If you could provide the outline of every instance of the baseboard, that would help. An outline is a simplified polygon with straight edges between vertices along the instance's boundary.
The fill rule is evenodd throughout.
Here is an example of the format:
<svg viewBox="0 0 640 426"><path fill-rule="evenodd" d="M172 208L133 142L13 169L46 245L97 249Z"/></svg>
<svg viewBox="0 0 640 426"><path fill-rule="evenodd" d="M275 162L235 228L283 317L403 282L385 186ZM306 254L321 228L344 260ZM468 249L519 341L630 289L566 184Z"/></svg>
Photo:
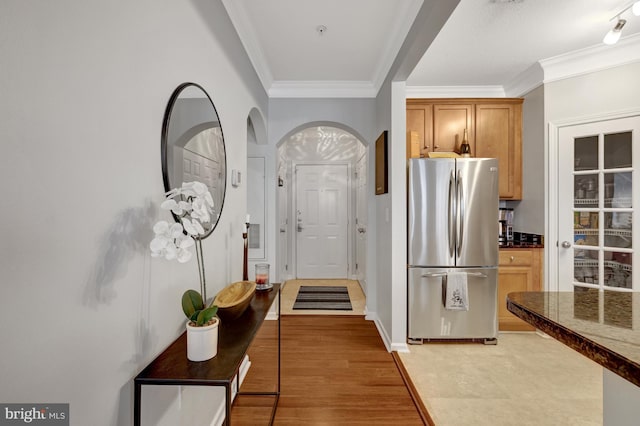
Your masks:
<svg viewBox="0 0 640 426"><path fill-rule="evenodd" d="M409 353L409 348L407 343L393 343L390 338L376 313L374 312L369 312L365 310L365 319L368 320L373 321L379 333L388 352L394 352Z"/></svg>
<svg viewBox="0 0 640 426"><path fill-rule="evenodd" d="M417 410L422 420L425 425L434 426L436 425L427 410L416 388L403 364L400 357L396 352L392 352L392 356L400 374L407 388Z"/></svg>

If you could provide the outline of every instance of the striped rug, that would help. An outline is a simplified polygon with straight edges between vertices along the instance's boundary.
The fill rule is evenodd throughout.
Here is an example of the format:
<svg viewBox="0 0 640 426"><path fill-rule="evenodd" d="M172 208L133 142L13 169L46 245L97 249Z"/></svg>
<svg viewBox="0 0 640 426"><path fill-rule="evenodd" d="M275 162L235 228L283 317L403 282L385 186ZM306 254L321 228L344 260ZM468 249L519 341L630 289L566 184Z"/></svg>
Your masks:
<svg viewBox="0 0 640 426"><path fill-rule="evenodd" d="M292 310L352 310L352 307L347 287L345 286L300 286L297 296Z"/></svg>

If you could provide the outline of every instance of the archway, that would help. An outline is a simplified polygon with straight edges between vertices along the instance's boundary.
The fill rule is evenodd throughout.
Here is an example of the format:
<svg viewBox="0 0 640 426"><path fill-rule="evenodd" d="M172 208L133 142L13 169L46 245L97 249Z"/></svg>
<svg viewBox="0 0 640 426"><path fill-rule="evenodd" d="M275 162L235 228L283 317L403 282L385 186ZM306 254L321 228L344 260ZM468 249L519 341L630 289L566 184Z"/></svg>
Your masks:
<svg viewBox="0 0 640 426"><path fill-rule="evenodd" d="M315 122L299 126L290 132L278 143L276 173L278 184L276 208L278 235L277 240L278 270L282 280L301 277L308 278L349 278L364 281L366 265L367 183L367 150L362 138L355 131L339 123ZM334 214L344 215L335 230L343 233L333 238L318 239L311 244L301 243L307 228L312 226L317 231L321 223L310 224L309 220L322 219L320 212L324 211L326 215L329 210ZM319 195L305 202L319 203L317 211L303 212L300 206L305 204L300 198L301 194L325 190L332 193L324 197ZM314 258L312 268L302 268L300 263L303 258ZM319 178L316 183L308 182L309 172ZM326 247L322 244L335 244L331 247ZM345 264L337 265L338 259ZM329 186L326 179L333 180ZM312 240L317 236L307 235Z"/></svg>

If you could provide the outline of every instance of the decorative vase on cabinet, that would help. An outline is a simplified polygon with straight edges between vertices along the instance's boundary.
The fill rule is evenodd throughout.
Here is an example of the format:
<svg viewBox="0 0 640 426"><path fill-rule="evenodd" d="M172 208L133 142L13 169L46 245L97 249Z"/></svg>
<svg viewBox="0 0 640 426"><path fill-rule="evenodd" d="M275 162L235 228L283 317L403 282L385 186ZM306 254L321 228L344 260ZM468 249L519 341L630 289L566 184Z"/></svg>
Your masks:
<svg viewBox="0 0 640 426"><path fill-rule="evenodd" d="M214 318L209 325L203 326L198 326L190 325L191 321L187 321L186 325L187 333L187 358L191 361L205 361L217 356L218 340L218 334L220 321L218 318Z"/></svg>

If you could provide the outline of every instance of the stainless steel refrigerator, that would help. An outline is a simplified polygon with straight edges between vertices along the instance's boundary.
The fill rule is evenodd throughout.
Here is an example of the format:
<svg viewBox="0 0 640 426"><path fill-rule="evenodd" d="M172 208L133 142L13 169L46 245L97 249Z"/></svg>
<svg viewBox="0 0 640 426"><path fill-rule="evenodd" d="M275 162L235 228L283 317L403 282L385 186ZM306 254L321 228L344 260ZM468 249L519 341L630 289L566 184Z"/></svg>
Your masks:
<svg viewBox="0 0 640 426"><path fill-rule="evenodd" d="M408 343L420 343L426 340L459 339L475 339L490 343L496 343L498 329L496 305L497 301L498 228L498 159L464 158L448 158L426 159L409 159L408 231ZM459 301L463 300L464 304L454 305L450 304L453 286Z"/></svg>

